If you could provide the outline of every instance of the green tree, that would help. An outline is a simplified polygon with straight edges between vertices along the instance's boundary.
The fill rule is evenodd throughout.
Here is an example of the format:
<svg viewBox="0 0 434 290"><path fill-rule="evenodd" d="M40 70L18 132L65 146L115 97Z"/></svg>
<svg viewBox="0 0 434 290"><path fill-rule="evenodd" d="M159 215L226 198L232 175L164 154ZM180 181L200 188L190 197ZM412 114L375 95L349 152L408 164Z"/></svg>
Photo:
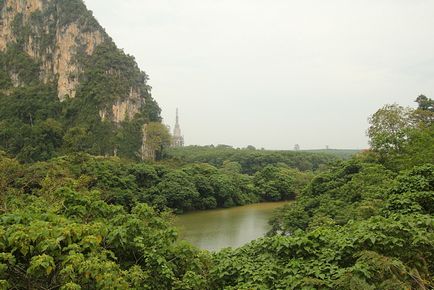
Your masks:
<svg viewBox="0 0 434 290"><path fill-rule="evenodd" d="M156 160L161 159L164 149L170 146L171 142L171 136L168 129L164 124L156 122L151 122L146 126L145 135L146 133L145 143L146 151L149 153L147 154L151 159Z"/></svg>
<svg viewBox="0 0 434 290"><path fill-rule="evenodd" d="M373 150L380 152L382 154L386 154L392 152L400 152L408 138L408 133L415 125L412 118L413 110L409 108L405 108L396 104L391 105L387 105L380 109L369 118L370 126L367 132L370 139L370 144Z"/></svg>
<svg viewBox="0 0 434 290"><path fill-rule="evenodd" d="M288 168L271 166L267 166L262 170L256 173L254 177L254 183L262 199L266 201L274 201L285 200L295 198L295 191L293 185L293 180L292 171L288 170Z"/></svg>
<svg viewBox="0 0 434 290"><path fill-rule="evenodd" d="M195 202L199 199L199 194L196 189L193 181L190 176L180 170L176 170L165 175L157 186L159 194L165 197L167 201L167 206L182 212L182 211L191 210L195 208Z"/></svg>
<svg viewBox="0 0 434 290"><path fill-rule="evenodd" d="M418 109L423 110L434 112L434 100L425 96L426 95L420 95L416 100L416 101L418 104Z"/></svg>

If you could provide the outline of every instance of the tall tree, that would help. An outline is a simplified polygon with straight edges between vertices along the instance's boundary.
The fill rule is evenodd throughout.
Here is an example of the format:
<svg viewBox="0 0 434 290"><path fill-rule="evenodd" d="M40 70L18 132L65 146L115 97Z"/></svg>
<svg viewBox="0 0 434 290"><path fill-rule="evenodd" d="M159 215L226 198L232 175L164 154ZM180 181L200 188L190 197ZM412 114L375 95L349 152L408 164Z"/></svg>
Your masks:
<svg viewBox="0 0 434 290"><path fill-rule="evenodd" d="M386 105L380 109L369 118L370 126L367 133L370 139L370 144L373 150L383 154L390 152L399 152L408 138L408 133L410 129L414 127L412 115L414 111L410 108L405 108L396 104Z"/></svg>

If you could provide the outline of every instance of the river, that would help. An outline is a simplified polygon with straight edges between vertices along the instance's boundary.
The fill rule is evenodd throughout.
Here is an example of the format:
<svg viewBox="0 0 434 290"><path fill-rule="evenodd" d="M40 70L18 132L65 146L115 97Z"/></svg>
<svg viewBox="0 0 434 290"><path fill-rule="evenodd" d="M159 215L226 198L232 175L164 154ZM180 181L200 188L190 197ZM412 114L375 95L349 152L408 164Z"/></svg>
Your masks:
<svg viewBox="0 0 434 290"><path fill-rule="evenodd" d="M201 211L197 211L180 215L175 218L175 224L179 230L181 235L181 239L185 239L197 247L213 251L228 247L238 247L264 235L270 228L268 221L275 209L282 206L288 202L276 202L274 203L262 203L225 209L221 209Z"/></svg>

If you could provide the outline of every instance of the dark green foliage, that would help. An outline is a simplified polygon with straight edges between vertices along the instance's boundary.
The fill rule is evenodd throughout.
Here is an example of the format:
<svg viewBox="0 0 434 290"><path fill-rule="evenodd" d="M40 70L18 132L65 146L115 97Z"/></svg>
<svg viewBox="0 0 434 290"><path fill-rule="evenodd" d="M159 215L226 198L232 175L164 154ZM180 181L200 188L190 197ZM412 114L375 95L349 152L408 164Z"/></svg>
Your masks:
<svg viewBox="0 0 434 290"><path fill-rule="evenodd" d="M300 197L298 198L297 203L290 204L285 208L275 218L273 222L274 231L292 232L298 229L304 229L315 227L322 223L345 224L351 219L363 219L372 215L378 212L380 202L384 197L385 192L392 184L394 174L381 166L374 164L364 164L358 161L348 161L316 176Z"/></svg>
<svg viewBox="0 0 434 290"><path fill-rule="evenodd" d="M421 110L434 112L434 100L433 100L429 98L424 95L420 95L416 100L416 101L418 104L418 109Z"/></svg>
<svg viewBox="0 0 434 290"><path fill-rule="evenodd" d="M298 233L291 237L277 236L261 239L239 249L217 253L214 258L216 266L212 271L214 288L237 289L398 289L422 289L430 284L434 255L434 240L432 217L424 215L407 216L403 215L395 215L391 217L374 217L368 220L348 224L341 228L335 227L321 227L309 233Z"/></svg>
<svg viewBox="0 0 434 290"><path fill-rule="evenodd" d="M384 169L351 162L331 170L327 176L318 177L312 184L319 183L327 188L319 193L313 185L301 198L281 211L273 221L275 228L289 236L276 235L256 241L239 249L224 251L215 255L214 259L216 266L212 271L214 284L217 288L236 289L262 288L267 289L424 289L431 286L434 261L434 165L427 165L402 173L391 182L381 180L374 176L389 175ZM353 201L351 189L371 188L376 190L363 190L359 201ZM358 215L367 204L378 208L369 216ZM386 200L374 202L376 197ZM337 183L329 183L337 179ZM332 196L335 203L328 197Z"/></svg>
<svg viewBox="0 0 434 290"><path fill-rule="evenodd" d="M258 201L262 198L257 196L252 177L238 173L236 164L228 164L221 169L205 164L192 164L177 169L157 164L134 163L114 158L92 157L83 153L32 164L21 164L1 153L0 160L0 259L0 285L12 285L21 288L31 285L37 289L50 288L75 289L79 286L83 289L117 288L122 289L208 289L212 287L208 278L211 265L210 257L189 245L176 241L176 232L168 225L168 214L161 211L169 206L178 211L239 205ZM291 180L305 181L305 174L294 171ZM159 210L159 214L140 201L147 201ZM270 167L266 169L279 172L278 168ZM267 182L265 174L261 180Z"/></svg>
<svg viewBox="0 0 434 290"><path fill-rule="evenodd" d="M142 84L141 93L146 95L149 87L145 86L148 76L139 69L133 57L127 55L121 50L116 47L111 41L98 46L92 56L88 57L84 57L84 74L80 77L81 83L77 95L81 95L85 102L89 104L94 104L99 107L111 104L120 96L128 96L131 89L136 87L138 84Z"/></svg>
<svg viewBox="0 0 434 290"><path fill-rule="evenodd" d="M16 80L17 84L23 84L31 86L40 83L38 82L40 70L39 67L40 64L29 57L19 46L19 44L8 45L6 52L0 53L0 65L3 71L2 73L5 79L2 79L0 86L0 90L6 89L10 89L13 83L11 77L12 75Z"/></svg>
<svg viewBox="0 0 434 290"><path fill-rule="evenodd" d="M264 200L271 201L275 201L289 199L294 199L296 196L295 189L293 188L292 171L288 169L283 167L278 167L268 166L263 169L255 174L254 179L254 183L258 190L260 195Z"/></svg>
<svg viewBox="0 0 434 290"><path fill-rule="evenodd" d="M167 207L174 208L182 210L191 210L195 208L195 201L199 198L199 194L196 189L192 179L185 173L179 170L174 171L164 175L161 181L157 186L158 195L165 198L167 201Z"/></svg>
<svg viewBox="0 0 434 290"><path fill-rule="evenodd" d="M295 184L300 188L306 186L310 179L310 175L285 168L279 168L269 167L268 170L282 173L291 182L281 179L275 179L275 175L267 176L261 176L260 182L276 188L279 194L272 199L263 194L264 188L251 176L220 170L210 165L204 164L187 165L177 169L161 165L134 163L114 158L97 158L83 154L54 159L48 162L37 163L37 167L31 165L28 170L40 173L49 172L62 168L63 175L57 177L59 184L71 179L81 183L82 187L89 191L98 190L101 194L101 198L110 204L122 205L125 209L130 209L135 202L146 202L161 210L169 208L179 212L220 207L229 207L263 201L278 201L294 198L297 192ZM31 181L25 181L29 184L28 193L43 187L45 175L26 174L23 179L31 178ZM22 184L20 183L15 186L17 190Z"/></svg>
<svg viewBox="0 0 434 290"><path fill-rule="evenodd" d="M21 123L32 126L37 122L46 120L49 118L58 119L61 114L61 104L59 103L54 95L56 91L52 86L46 85L36 85L38 86L21 87L14 90L9 95L5 95L0 98L0 120L14 120ZM33 98L28 98L30 94Z"/></svg>
<svg viewBox="0 0 434 290"><path fill-rule="evenodd" d="M29 162L48 159L54 156L57 150L62 144L62 140L64 132L63 125L59 121L61 113L61 105L54 96L55 89L48 85L35 85L14 89L10 94L6 95L0 96L0 147L12 154L17 156L18 160Z"/></svg>
<svg viewBox="0 0 434 290"><path fill-rule="evenodd" d="M143 139L142 135L143 127L144 120L137 117L130 121L123 122L121 127L117 130L114 141L115 146L117 150L117 154L120 156L123 156L132 160L138 159L139 155L138 150L142 144Z"/></svg>
<svg viewBox="0 0 434 290"><path fill-rule="evenodd" d="M59 27L63 28L72 23L76 23L82 28L84 32L92 31L97 29L101 30L102 28L93 16L92 12L88 10L82 0L57 0L56 7L59 11Z"/></svg>
<svg viewBox="0 0 434 290"><path fill-rule="evenodd" d="M129 212L125 212L121 207L111 206L100 200L97 192L80 193L68 188L59 188L55 193L55 202L50 204L38 198L31 199L31 205L3 214L0 219L0 285L13 287L17 289L31 288L36 289L58 288L65 289L185 289L182 285L187 284L194 289L200 289L206 285L203 273L206 273L206 255L186 244L176 242L176 233L164 217L158 215L146 205L138 204Z"/></svg>

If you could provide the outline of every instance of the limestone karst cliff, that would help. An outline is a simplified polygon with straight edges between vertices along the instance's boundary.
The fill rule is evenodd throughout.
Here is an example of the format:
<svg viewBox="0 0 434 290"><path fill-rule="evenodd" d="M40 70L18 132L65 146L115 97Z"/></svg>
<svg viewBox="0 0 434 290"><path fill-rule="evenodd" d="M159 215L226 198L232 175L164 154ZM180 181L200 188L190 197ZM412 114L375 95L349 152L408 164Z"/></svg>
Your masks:
<svg viewBox="0 0 434 290"><path fill-rule="evenodd" d="M81 0L0 0L0 65L2 69L0 73L0 106L0 135L10 141L0 145L0 149L15 155L21 154L30 155L42 148L27 148L24 141L13 142L8 139L8 124L15 123L17 131L32 131L37 126L57 127L62 138L51 145L69 151L78 148L89 153L106 155L119 154L131 157L146 154L143 150L143 125L152 121L160 121L160 109L150 93L150 88L147 84L147 75L139 69L133 57L127 55L117 47ZM41 158L26 156L33 160ZM49 111L48 107L52 107L55 112ZM26 107L33 106L33 110Z"/></svg>

